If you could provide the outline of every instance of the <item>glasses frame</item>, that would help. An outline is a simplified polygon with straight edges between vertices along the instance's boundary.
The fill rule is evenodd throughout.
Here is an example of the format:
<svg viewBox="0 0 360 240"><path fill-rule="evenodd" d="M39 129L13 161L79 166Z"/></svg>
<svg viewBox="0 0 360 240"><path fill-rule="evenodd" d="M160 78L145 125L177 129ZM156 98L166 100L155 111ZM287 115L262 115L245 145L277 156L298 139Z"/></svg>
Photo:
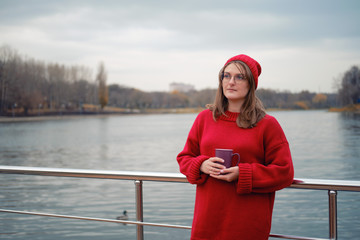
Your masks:
<svg viewBox="0 0 360 240"><path fill-rule="evenodd" d="M232 74L225 73L223 72L221 76L221 82L228 83L233 79L235 80L233 81L237 84L243 81L248 80L248 79L245 74L241 73L237 74L233 76L230 75ZM241 78L236 78L240 76L241 76ZM229 75L229 77L228 77L225 75Z"/></svg>

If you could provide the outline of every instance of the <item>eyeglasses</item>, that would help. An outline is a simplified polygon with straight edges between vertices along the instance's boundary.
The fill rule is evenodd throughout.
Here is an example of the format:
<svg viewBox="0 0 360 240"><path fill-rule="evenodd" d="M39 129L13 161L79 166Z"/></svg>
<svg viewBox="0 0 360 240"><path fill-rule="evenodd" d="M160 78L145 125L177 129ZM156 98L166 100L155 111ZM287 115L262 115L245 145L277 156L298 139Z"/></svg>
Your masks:
<svg viewBox="0 0 360 240"><path fill-rule="evenodd" d="M247 79L245 75L240 73L241 74L235 74L237 75L231 76L231 75L227 73L223 73L222 77L222 81L226 83L230 82L232 78L234 78L235 83L239 83Z"/></svg>

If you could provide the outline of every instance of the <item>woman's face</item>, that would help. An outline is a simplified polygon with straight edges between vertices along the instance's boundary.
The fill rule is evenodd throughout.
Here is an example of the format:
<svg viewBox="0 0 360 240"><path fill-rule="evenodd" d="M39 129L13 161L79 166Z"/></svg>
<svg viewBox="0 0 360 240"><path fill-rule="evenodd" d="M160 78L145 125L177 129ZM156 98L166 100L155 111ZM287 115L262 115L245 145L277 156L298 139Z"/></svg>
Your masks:
<svg viewBox="0 0 360 240"><path fill-rule="evenodd" d="M250 88L248 80L246 77L246 72L244 68L239 64L234 63L230 63L224 70L224 74L223 76L222 83L223 93L228 100L229 102L229 106L230 108L232 104L235 107L241 107L248 93Z"/></svg>

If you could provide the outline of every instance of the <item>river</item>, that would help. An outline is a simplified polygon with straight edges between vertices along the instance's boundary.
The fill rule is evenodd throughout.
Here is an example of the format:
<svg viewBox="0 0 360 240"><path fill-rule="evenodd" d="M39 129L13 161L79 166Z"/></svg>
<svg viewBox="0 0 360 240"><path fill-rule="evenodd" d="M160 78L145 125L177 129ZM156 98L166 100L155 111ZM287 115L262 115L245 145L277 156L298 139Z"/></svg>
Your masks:
<svg viewBox="0 0 360 240"><path fill-rule="evenodd" d="M153 115L132 115L72 118L57 120L0 123L0 165L134 171L178 172L176 156L182 149L196 114L155 114ZM105 180L0 174L0 208L114 219L126 209L131 220L135 220L134 181L114 180ZM340 180L360 180L360 116L322 111L275 111L268 114L275 116L282 126L290 144L295 170L295 178L333 179ZM0 213L0 239L136 239L136 227L132 225L83 221L23 215ZM277 193L274 210L272 233L328 238L328 198L327 191L284 189ZM195 186L183 183L144 182L144 221L185 225L191 225L195 191ZM360 193L348 192L338 192L338 239L357 239L360 235ZM189 239L190 230L145 227L145 240L171 239Z"/></svg>

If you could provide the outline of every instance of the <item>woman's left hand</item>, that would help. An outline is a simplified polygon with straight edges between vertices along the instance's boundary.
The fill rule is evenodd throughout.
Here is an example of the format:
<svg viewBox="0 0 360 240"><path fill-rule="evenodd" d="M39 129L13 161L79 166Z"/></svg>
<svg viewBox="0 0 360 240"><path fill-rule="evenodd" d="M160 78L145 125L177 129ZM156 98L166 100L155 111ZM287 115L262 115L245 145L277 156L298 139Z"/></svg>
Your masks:
<svg viewBox="0 0 360 240"><path fill-rule="evenodd" d="M238 179L239 175L239 167L237 166L233 167L232 167L225 169L221 170L220 175L216 175L210 174L211 177L221 180L228 181L226 182L231 182Z"/></svg>

